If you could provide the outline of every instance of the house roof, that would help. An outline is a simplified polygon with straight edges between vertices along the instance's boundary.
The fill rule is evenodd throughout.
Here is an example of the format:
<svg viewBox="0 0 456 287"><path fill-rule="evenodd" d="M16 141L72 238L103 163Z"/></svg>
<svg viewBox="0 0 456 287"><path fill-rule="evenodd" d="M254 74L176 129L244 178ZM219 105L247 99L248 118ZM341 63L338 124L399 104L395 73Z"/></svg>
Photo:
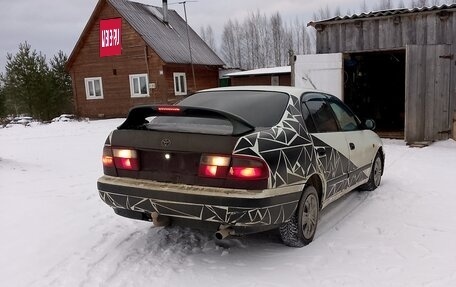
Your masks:
<svg viewBox="0 0 456 287"><path fill-rule="evenodd" d="M145 4L123 0L99 0L99 1L67 62L71 65L73 58L78 50L82 47L82 41L85 35L92 26L101 10L102 2L106 2L113 6L126 22L128 22L133 28L142 38L159 56L163 61L167 63L186 64L191 63L187 35L187 26L185 20L174 10L168 9L168 24L163 22L163 11L162 7L157 7ZM193 64L222 66L224 63L215 53L198 35L190 26L189 29L189 35L191 46Z"/></svg>
<svg viewBox="0 0 456 287"><path fill-rule="evenodd" d="M225 74L225 76L231 77L240 76L260 75L271 74L276 74L291 73L291 66L283 66L281 67L265 68L250 70Z"/></svg>
<svg viewBox="0 0 456 287"><path fill-rule="evenodd" d="M390 16L397 16L415 13L427 12L438 11L436 12L452 9L456 9L456 4L449 4L451 5L446 5L426 7L416 8L410 9L406 8L375 11L367 13L363 13L344 16L338 16L331 18L313 22L308 23L308 26L315 26L319 24L325 25L326 24L330 24L348 20L359 20L369 18L381 17Z"/></svg>

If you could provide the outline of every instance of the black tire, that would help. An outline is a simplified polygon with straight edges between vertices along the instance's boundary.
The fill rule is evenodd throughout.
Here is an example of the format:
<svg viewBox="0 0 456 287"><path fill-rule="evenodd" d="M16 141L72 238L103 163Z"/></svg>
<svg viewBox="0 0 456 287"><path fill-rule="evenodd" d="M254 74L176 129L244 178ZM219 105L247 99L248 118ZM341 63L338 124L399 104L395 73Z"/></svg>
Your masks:
<svg viewBox="0 0 456 287"><path fill-rule="evenodd" d="M381 178L383 170L383 166L381 158L379 153L377 153L375 157L373 162L371 171L368 182L360 186L361 191L362 190L368 191L372 191L374 190L379 186L381 182Z"/></svg>
<svg viewBox="0 0 456 287"><path fill-rule="evenodd" d="M305 189L295 214L286 222L279 227L281 238L284 244L291 247L302 247L309 244L313 240L317 226L320 208L319 203L319 197L316 189L312 186L305 187Z"/></svg>

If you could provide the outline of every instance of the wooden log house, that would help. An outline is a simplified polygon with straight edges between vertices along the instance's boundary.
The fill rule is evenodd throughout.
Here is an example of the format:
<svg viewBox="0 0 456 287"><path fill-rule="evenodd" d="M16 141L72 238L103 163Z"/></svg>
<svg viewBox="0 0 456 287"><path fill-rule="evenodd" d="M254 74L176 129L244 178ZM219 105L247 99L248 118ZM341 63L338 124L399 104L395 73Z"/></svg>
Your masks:
<svg viewBox="0 0 456 287"><path fill-rule="evenodd" d="M187 29L187 23L173 10L168 10L167 1L163 1L163 6L159 7L123 0L99 0L70 56L66 67L72 77L75 111L78 116L89 117L125 117L131 107L143 104L168 104L173 103L197 90L219 86L219 69L225 64L191 28Z"/></svg>
<svg viewBox="0 0 456 287"><path fill-rule="evenodd" d="M275 86L279 85L284 86L291 86L291 66L282 66L284 67L263 68L244 71L238 71L226 74L225 76L230 78L230 82L232 86L253 85L271 85Z"/></svg>

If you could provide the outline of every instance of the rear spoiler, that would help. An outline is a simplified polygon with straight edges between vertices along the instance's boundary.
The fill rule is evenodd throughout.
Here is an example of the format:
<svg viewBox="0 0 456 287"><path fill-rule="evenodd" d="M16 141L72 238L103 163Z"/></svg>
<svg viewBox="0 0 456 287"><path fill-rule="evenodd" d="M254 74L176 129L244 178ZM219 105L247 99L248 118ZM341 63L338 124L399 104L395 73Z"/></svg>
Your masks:
<svg viewBox="0 0 456 287"><path fill-rule="evenodd" d="M191 117L225 119L231 123L233 127L232 135L242 135L255 129L255 127L239 116L226 112L207 108L184 106L174 106L148 105L146 106L141 106L135 107L130 110L126 120L118 128L119 130L137 128L147 123L146 118L154 116Z"/></svg>

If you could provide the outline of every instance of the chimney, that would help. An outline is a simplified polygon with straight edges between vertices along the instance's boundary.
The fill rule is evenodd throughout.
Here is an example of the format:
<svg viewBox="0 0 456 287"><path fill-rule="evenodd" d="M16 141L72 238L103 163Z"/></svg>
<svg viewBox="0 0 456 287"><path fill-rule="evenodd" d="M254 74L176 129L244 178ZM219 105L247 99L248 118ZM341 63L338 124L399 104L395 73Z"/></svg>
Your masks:
<svg viewBox="0 0 456 287"><path fill-rule="evenodd" d="M163 22L166 24L168 24L168 2L167 0L163 0L162 2L163 6Z"/></svg>

